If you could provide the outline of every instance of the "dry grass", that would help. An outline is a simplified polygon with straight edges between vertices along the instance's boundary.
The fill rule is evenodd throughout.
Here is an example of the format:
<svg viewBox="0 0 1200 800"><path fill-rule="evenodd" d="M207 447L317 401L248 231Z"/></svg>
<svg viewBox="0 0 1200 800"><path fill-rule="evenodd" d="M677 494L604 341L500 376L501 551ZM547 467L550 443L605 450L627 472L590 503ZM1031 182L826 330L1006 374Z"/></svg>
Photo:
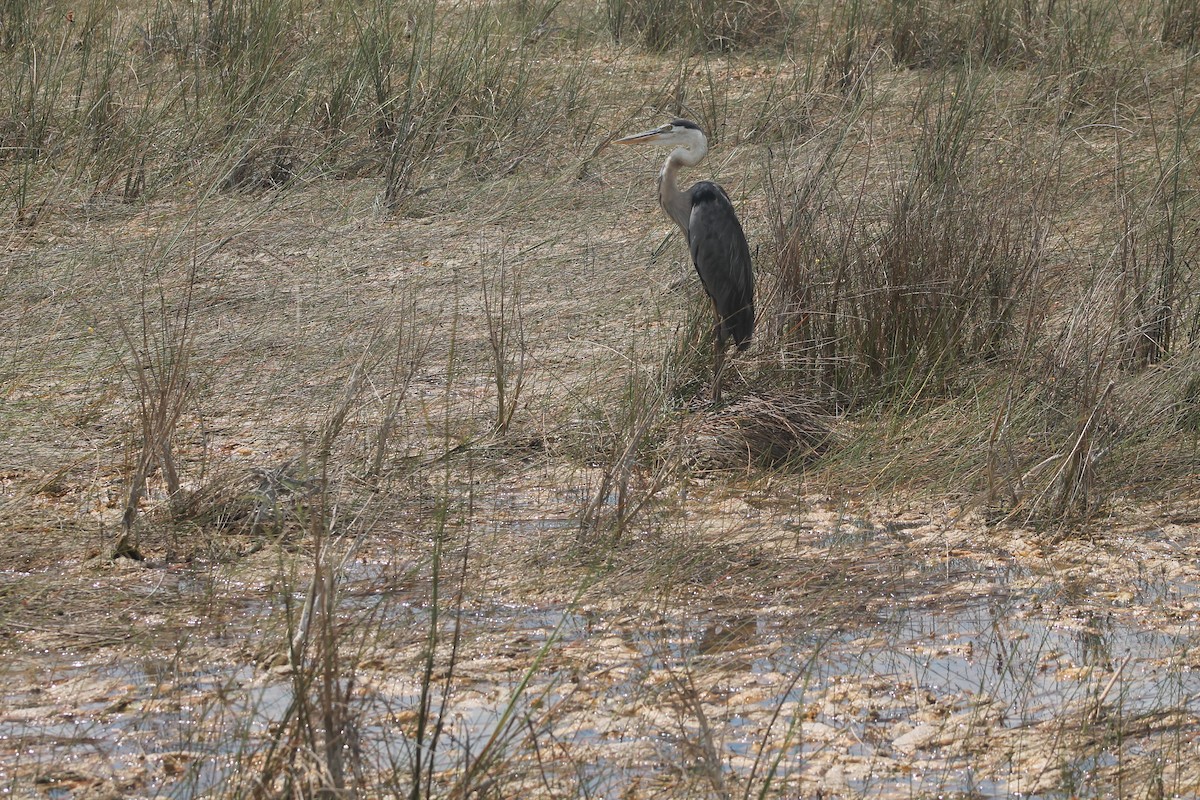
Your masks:
<svg viewBox="0 0 1200 800"><path fill-rule="evenodd" d="M801 464L814 462L826 451L837 446L833 417L811 398L794 393L776 392L769 394L745 394L719 410L694 414L693 418L684 422L677 447L687 468L697 470L799 468Z"/></svg>
<svg viewBox="0 0 1200 800"><path fill-rule="evenodd" d="M0 266L0 516L10 554L0 591L5 650L22 669L0 735L26 744L24 760L0 762L3 787L20 797L77 785L121 795L292 796L876 796L1033 791L1052 796L1189 796L1197 787L1195 699L1144 677L1191 680L1199 418L1192 12L1186 3L880 1L647 4L551 2L319 4L223 0L212 3L0 3L0 209L8 218ZM731 360L728 406L707 407L710 311L698 291L672 292L686 252L652 196L657 159L604 148L614 135L675 114L699 119L715 147L694 178L715 176L731 193L751 240L762 300L754 347ZM80 719L97 740L153 730L144 771L87 758L73 774L55 768L81 736L44 731L44 720ZM1063 687L1042 709L1021 690L1049 675ZM926 663L964 671L966 684L902 666ZM861 771L869 747L880 783Z"/></svg>

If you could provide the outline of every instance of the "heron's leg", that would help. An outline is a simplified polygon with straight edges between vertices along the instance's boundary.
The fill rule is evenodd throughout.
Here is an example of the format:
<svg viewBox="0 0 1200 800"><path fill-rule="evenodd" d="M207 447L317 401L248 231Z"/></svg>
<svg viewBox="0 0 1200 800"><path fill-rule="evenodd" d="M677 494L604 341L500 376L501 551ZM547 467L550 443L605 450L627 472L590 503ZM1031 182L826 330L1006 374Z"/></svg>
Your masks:
<svg viewBox="0 0 1200 800"><path fill-rule="evenodd" d="M712 395L712 402L718 405L721 401L721 393L723 372L725 364L725 343L722 338L718 335L715 340L714 345L714 361Z"/></svg>

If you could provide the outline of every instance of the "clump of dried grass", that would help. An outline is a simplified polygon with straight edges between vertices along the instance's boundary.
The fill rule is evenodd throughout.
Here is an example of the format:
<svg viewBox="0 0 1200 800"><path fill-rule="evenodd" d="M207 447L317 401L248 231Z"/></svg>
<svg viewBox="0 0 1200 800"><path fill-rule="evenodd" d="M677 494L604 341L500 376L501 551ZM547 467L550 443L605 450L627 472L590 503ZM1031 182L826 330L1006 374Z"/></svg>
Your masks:
<svg viewBox="0 0 1200 800"><path fill-rule="evenodd" d="M833 419L821 403L795 391L781 390L749 394L724 407L692 415L681 428L677 442L685 463L695 469L719 470L755 466L773 468L813 459L827 451L836 441Z"/></svg>
<svg viewBox="0 0 1200 800"><path fill-rule="evenodd" d="M255 536L270 535L278 537L302 531L313 499L322 486L320 480L303 476L301 465L291 460L273 468L260 467L244 472L229 472L209 480L193 490L181 492L174 503L151 515L158 522L184 523L195 529L226 534Z"/></svg>

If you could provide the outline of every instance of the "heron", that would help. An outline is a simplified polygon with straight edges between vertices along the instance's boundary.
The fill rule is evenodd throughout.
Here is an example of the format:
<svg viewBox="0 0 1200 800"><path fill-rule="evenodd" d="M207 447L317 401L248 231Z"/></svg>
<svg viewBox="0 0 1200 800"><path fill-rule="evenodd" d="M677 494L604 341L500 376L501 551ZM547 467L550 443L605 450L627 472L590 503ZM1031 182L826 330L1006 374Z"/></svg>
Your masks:
<svg viewBox="0 0 1200 800"><path fill-rule="evenodd" d="M749 346L755 322L753 299L754 285L749 245L730 198L721 186L709 181L700 181L685 191L678 189L677 176L680 167L696 167L708 152L707 138L697 123L684 119L677 119L656 128L615 139L616 144L655 144L673 147L659 173L658 190L660 206L684 233L697 274L716 311L712 397L713 404L721 402L721 384L728 341L731 337L740 352Z"/></svg>

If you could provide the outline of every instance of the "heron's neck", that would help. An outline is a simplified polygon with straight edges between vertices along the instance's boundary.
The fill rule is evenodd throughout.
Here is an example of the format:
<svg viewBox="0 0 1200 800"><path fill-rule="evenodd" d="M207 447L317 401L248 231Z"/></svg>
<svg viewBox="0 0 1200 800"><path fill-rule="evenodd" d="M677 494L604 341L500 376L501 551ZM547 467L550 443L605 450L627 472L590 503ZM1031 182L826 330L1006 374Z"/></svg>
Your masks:
<svg viewBox="0 0 1200 800"><path fill-rule="evenodd" d="M677 175L679 168L683 166L692 167L699 163L706 153L706 146L696 150L681 147L673 150L662 167L659 176L659 194L660 204L669 217L677 224L689 240L689 223L691 211L691 202L689 197L678 188Z"/></svg>

